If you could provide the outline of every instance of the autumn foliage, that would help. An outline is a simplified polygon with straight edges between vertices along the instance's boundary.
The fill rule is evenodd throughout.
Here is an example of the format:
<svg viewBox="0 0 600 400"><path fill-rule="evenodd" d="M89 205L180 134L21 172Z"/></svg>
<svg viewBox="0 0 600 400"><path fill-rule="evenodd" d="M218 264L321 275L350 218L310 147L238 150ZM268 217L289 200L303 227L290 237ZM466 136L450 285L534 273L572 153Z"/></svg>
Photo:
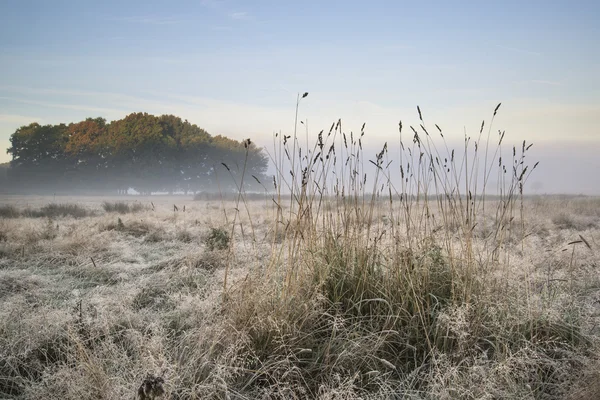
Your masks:
<svg viewBox="0 0 600 400"><path fill-rule="evenodd" d="M265 154L253 144L247 147L243 141L239 142L223 136L213 136L197 126L172 115L155 116L145 113L133 113L120 120L108 123L102 118L89 118L78 123L51 125L40 125L36 122L20 128L10 137L11 145L7 152L13 157L6 175L12 190L23 192L64 191L123 193L132 188L141 193L164 192L228 191L237 190L242 182L245 190L264 190L257 182L266 180L265 175L268 165L268 160ZM249 179L242 180L242 173Z"/></svg>

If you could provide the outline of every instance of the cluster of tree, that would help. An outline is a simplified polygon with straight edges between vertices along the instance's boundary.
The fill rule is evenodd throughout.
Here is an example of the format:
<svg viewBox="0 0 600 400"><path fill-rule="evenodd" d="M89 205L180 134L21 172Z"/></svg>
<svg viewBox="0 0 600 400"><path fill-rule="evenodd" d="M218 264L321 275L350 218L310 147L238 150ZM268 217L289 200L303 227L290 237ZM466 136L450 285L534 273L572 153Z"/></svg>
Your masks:
<svg viewBox="0 0 600 400"><path fill-rule="evenodd" d="M15 191L34 191L125 192L131 188L141 193L162 192L232 191L237 189L245 170L244 190L264 190L257 181L266 182L265 174L268 167L268 157L250 141L236 141L223 136L213 136L197 126L172 115L155 116L145 113L134 113L108 124L104 118L90 118L77 123L42 126L36 123L21 127L10 137L11 145L7 152L13 156L6 177Z"/></svg>

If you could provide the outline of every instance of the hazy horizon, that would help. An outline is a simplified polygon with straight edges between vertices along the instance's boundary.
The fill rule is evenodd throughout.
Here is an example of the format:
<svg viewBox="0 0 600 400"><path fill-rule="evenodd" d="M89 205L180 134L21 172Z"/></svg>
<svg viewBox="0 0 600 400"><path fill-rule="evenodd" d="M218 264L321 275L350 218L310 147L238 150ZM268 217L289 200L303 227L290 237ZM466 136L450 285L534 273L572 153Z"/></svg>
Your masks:
<svg viewBox="0 0 600 400"><path fill-rule="evenodd" d="M440 124L448 140L459 144L465 134L476 136L483 119L488 125L496 104L503 102L492 129L506 131L506 143L534 143L529 156L541 163L531 179L538 193L600 194L600 75L600 29L595 22L600 18L600 4L590 1L554 4L543 2L504 2L501 6L430 2L425 5L400 2L305 2L299 4L270 1L253 2L206 0L166 4L158 2L106 2L94 4L72 1L11 1L0 3L0 72L0 149L10 147L9 137L18 127L35 121L44 124L77 122L89 117L103 117L110 121L131 113L174 114L203 128L213 135L221 134L237 140L248 138L270 149L273 132L292 133L297 93L310 92L300 105L299 119L308 124L312 136L341 118L346 130L356 132L366 123L364 144L367 153L379 149L384 142L398 143L397 123L418 126L417 104L428 124ZM0 152L0 163L11 160L4 150Z"/></svg>

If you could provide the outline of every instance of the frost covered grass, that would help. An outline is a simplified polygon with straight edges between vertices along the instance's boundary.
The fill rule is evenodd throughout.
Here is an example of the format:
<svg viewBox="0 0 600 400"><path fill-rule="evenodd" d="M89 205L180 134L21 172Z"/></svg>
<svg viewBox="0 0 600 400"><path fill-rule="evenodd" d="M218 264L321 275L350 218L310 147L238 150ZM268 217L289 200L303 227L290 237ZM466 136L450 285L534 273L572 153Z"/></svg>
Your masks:
<svg viewBox="0 0 600 400"><path fill-rule="evenodd" d="M42 219L9 211L46 205L51 199L6 197L2 202L8 211L0 222L0 397L27 399L132 398L147 373L165 378L166 399L232 398L331 399L387 398L430 399L526 398L537 399L594 399L598 397L600 297L600 217L597 198L525 196L521 190L533 166L526 165L527 144L502 152L502 136L468 142L461 154L447 148L445 141L434 142L419 111L422 132L410 131L410 140L401 142L401 157L392 171L387 145L370 161L362 152L362 134L344 134L339 122L327 133L321 133L313 148L300 150L297 138L274 137L275 195L251 201L241 189L237 196L214 200L173 197L137 198L141 208L134 213L120 213L118 209L103 210L105 202L127 202L126 198L61 199L61 203L76 202L90 212L87 216L60 215ZM376 174L367 186L364 174L369 164L374 164ZM485 176L499 176L493 188ZM398 185L390 177L395 174L403 179Z"/></svg>
<svg viewBox="0 0 600 400"><path fill-rule="evenodd" d="M598 368L596 357L600 288L598 246L600 232L596 212L590 208L586 229L555 224L559 215L584 216L576 199L565 208L557 198L525 199L526 230L517 232L523 239L505 241L505 255L487 266L476 256L468 280L462 265L451 265L446 249L433 240L418 242L418 250L403 246L404 239L385 238L370 240L341 223L337 227L351 230L344 238L310 237L302 223L272 224L273 211L260 201L246 203L254 220L241 216L229 249L207 249L212 231L224 229L237 204L187 202L185 214L171 212L173 200L156 202L156 210L147 209L134 214L103 214L98 200L96 215L82 218L58 217L49 225L46 219L24 217L0 219L0 394L7 398L128 398L148 373L163 374L168 398L277 398L458 398L566 398L571 392L575 398L593 398ZM405 208L378 200L371 211L373 239L398 226L391 215ZM477 226L473 231L472 253L483 250L491 229ZM290 254L290 245L305 240L314 241L294 254ZM356 218L339 204L324 208ZM223 297L223 278L228 269L227 295Z"/></svg>

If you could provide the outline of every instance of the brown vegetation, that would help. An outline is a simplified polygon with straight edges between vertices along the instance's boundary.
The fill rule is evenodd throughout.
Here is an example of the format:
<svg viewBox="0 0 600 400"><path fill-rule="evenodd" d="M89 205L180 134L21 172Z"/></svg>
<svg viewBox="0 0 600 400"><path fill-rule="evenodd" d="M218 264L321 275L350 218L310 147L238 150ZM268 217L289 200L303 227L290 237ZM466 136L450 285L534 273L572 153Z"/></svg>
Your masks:
<svg viewBox="0 0 600 400"><path fill-rule="evenodd" d="M388 398L433 399L522 398L542 399L591 398L597 393L600 279L598 275L600 233L594 199L526 198L520 192L530 168L523 162L527 146L510 151L506 164L519 166L506 172L495 149L484 155L484 139L461 157L439 153L429 134L413 132L395 172L403 175L402 188L390 185L386 146L372 161L380 172L368 189L362 178L365 165L359 135L344 135L339 122L302 158L292 159L293 151L275 153L277 193L266 207L264 200L248 201L242 194L232 201L209 203L179 200L181 212L173 212L173 199L154 200L155 207L128 214L101 213L101 201L87 204L92 213L83 219L65 215L43 221L24 215L0 220L4 238L0 243L0 359L0 397L29 399L48 398L74 399L91 398L116 399L133 397L147 373L162 372L166 399L232 398L331 399ZM504 175L501 186L493 189L466 171L476 170ZM473 195L485 191L499 194L494 198Z"/></svg>

